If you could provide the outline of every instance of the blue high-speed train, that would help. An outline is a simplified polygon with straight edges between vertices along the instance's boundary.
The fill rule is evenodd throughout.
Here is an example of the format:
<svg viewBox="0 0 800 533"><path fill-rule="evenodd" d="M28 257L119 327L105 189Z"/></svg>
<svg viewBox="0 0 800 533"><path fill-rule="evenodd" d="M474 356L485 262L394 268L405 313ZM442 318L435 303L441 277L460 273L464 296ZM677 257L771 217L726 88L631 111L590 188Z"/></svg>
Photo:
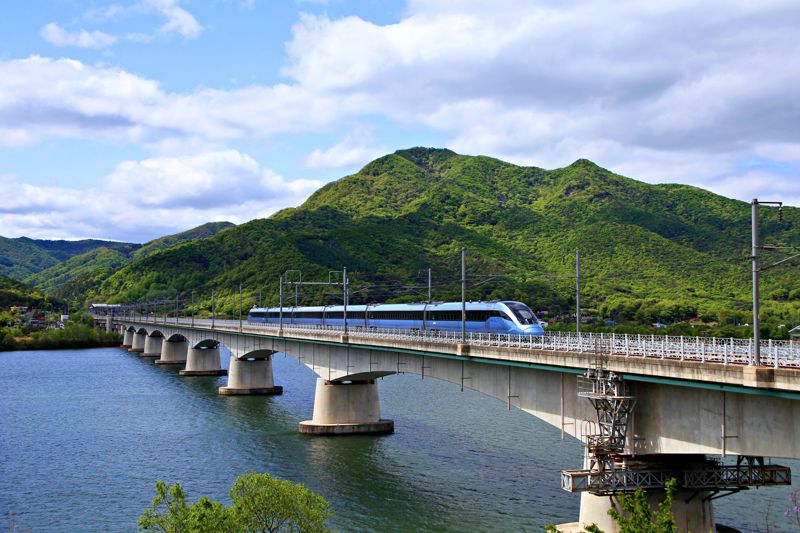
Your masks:
<svg viewBox="0 0 800 533"><path fill-rule="evenodd" d="M347 307L347 327L378 328L394 328L424 331L461 331L462 302L431 302L429 303L353 305ZM543 335L544 331L536 316L526 304L513 301L466 302L466 331L471 332L534 335ZM282 319L284 324L329 326L340 327L344 325L343 306L319 306L315 307L283 307ZM253 308L248 312L248 322L277 324L281 319L280 308Z"/></svg>

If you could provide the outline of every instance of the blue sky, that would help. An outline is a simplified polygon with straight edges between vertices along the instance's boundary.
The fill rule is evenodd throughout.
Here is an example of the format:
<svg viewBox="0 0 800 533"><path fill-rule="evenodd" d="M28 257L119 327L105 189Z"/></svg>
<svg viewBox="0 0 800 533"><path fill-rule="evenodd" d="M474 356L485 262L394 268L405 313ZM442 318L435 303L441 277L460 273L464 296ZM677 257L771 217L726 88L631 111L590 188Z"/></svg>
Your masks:
<svg viewBox="0 0 800 533"><path fill-rule="evenodd" d="M522 165L557 168L584 157L614 171L646 182L687 182L742 201L757 197L800 206L800 39L800 4L786 0L631 2L596 0L592 2L515 0L489 3L475 0L342 1L191 0L45 0L8 3L0 20L0 190L0 235L46 238L105 238L140 242L213 220L248 221L300 203L322 184L353 172L377 156L411 146L445 146L461 153L490 155Z"/></svg>

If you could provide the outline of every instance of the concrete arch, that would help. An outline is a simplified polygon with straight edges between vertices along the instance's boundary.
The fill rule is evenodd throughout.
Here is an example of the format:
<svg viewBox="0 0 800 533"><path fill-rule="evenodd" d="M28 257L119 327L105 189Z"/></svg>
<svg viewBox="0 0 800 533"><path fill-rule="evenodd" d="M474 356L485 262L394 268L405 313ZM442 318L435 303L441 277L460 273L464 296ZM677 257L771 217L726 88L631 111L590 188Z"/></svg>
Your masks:
<svg viewBox="0 0 800 533"><path fill-rule="evenodd" d="M243 360L261 360L268 359L277 352L273 350L267 349L258 349L246 353L243 355L236 358Z"/></svg>
<svg viewBox="0 0 800 533"><path fill-rule="evenodd" d="M166 336L159 330L153 330L147 335L152 338L157 338L161 337L162 338Z"/></svg>
<svg viewBox="0 0 800 533"><path fill-rule="evenodd" d="M179 333L172 333L172 334L167 337L166 336L166 341L171 342L178 342L187 341L188 343L188 340L183 334Z"/></svg>
<svg viewBox="0 0 800 533"><path fill-rule="evenodd" d="M137 331L136 329L135 332L136 334L147 335L148 333L146 329L144 327L140 327Z"/></svg>
<svg viewBox="0 0 800 533"><path fill-rule="evenodd" d="M132 325L125 328L125 331L129 331L129 332L133 333L137 332L137 329L133 326Z"/></svg>
<svg viewBox="0 0 800 533"><path fill-rule="evenodd" d="M206 338L196 343L191 347L194 349L216 348L222 343L219 341L214 339L210 339Z"/></svg>
<svg viewBox="0 0 800 533"><path fill-rule="evenodd" d="M371 381L391 375L397 374L397 372L389 371L377 371L373 372L363 372L351 374L334 379L329 381L336 383L358 382Z"/></svg>

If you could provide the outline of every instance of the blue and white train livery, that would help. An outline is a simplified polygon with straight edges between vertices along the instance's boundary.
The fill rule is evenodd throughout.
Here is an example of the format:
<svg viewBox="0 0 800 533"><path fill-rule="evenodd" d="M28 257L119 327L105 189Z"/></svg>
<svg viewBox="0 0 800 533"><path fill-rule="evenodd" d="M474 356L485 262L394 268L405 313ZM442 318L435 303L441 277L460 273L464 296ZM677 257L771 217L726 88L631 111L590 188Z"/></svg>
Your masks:
<svg viewBox="0 0 800 533"><path fill-rule="evenodd" d="M424 331L461 331L462 302L431 302L427 303L351 305L347 307L347 327L376 328L394 328ZM544 331L536 316L526 304L512 301L466 302L466 332L543 335ZM341 327L344 323L344 306L317 306L313 307L283 307L282 318L284 324ZM247 322L278 324L281 319L280 308L252 308L248 314Z"/></svg>

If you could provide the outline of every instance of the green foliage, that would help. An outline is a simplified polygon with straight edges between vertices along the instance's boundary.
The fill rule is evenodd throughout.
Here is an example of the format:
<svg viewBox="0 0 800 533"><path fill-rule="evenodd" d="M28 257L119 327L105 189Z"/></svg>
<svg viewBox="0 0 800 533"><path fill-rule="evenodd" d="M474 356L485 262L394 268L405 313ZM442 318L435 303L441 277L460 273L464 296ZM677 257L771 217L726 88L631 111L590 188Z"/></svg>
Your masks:
<svg viewBox="0 0 800 533"><path fill-rule="evenodd" d="M664 500L659 503L657 510L653 511L642 489L637 489L633 496L621 495L619 499L621 510L611 508L607 513L616 521L620 533L675 533L676 525L671 509L677 483L674 478L667 482Z"/></svg>
<svg viewBox="0 0 800 533"><path fill-rule="evenodd" d="M613 518L616 523L619 533L673 533L677 530L672 510L672 504L677 485L677 481L673 478L668 481L665 488L665 499L659 503L658 508L654 511L641 488L637 489L633 495L622 494L618 497L619 509L613 508L608 510L608 514ZM591 524L585 528L585 533L605 533L597 525ZM544 529L551 533L557 533L557 528L549 523Z"/></svg>
<svg viewBox="0 0 800 533"><path fill-rule="evenodd" d="M36 289L24 283L0 275L0 309L7 308L13 306L32 306L39 307L43 309L50 309L61 304L61 302L57 300L49 298L44 292Z"/></svg>
<svg viewBox="0 0 800 533"><path fill-rule="evenodd" d="M4 327L0 324L0 350L4 351L17 350L35 350L78 348L89 348L101 346L119 346L122 339L118 332L106 332L91 325L91 318L88 324L80 319L80 315L72 316L64 329L50 329L25 333L21 329L14 327Z"/></svg>
<svg viewBox="0 0 800 533"><path fill-rule="evenodd" d="M274 478L267 474L252 472L238 477L229 493L232 503L231 507L226 507L221 503L202 496L195 504L187 505L185 494L180 484L176 483L170 487L163 481L156 481L156 496L137 522L140 531L161 531L167 533L190 532L285 532L322 533L328 531L324 523L332 514L328 503L320 496L301 485Z"/></svg>
<svg viewBox="0 0 800 533"><path fill-rule="evenodd" d="M234 224L227 222L210 222L194 228L177 234L161 237L148 242L132 253L133 258L141 258L167 248L186 242L207 238L212 236L227 228L234 227Z"/></svg>

